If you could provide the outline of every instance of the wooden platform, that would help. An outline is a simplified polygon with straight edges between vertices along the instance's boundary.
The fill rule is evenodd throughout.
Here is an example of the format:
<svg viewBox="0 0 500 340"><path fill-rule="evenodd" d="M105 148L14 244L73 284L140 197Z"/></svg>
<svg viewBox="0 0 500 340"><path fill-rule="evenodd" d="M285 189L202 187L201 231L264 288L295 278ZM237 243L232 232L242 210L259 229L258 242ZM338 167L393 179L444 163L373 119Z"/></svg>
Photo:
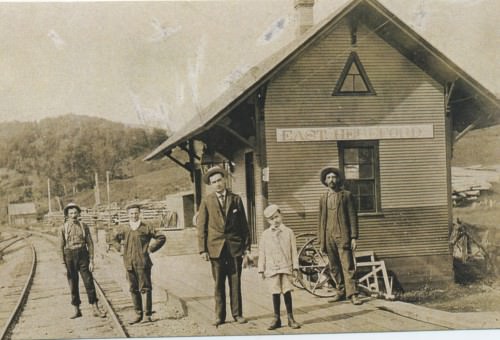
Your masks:
<svg viewBox="0 0 500 340"><path fill-rule="evenodd" d="M410 331L465 329L500 328L500 313L449 313L400 302L393 302L377 299L365 298L365 303L360 306L355 306L346 301L334 303L329 303L327 298L315 297L303 290L297 288L293 294L294 309L296 320L304 325L300 330L294 330L286 326L274 331L268 331L267 327L272 317L272 301L266 285L258 274L256 268L244 269L242 276L243 302L244 316L249 320L248 324L241 325L231 322L216 328L211 325L214 319L213 283L209 262L202 261L197 255L177 256L166 256L161 252L154 256L153 279L155 284L181 300L186 304L189 315L207 328L207 335L247 335L318 333ZM286 313L282 301L282 319L286 320ZM228 316L230 310L228 305Z"/></svg>
<svg viewBox="0 0 500 340"><path fill-rule="evenodd" d="M197 323L201 328L206 330L205 335L254 335L355 333L364 332L437 331L449 330L500 329L500 312L449 313L398 301L388 301L380 299L364 298L364 304L357 307L346 301L329 304L328 298L318 298L298 288L293 293L294 314L297 321L303 324L302 329L294 330L286 326L274 331L266 330L273 316L272 300L266 285L257 272L256 268L243 269L242 279L243 299L243 314L250 321L246 324L240 325L232 321L230 316L229 299L227 308L228 316L227 323L216 328L212 324L215 318L214 314L213 281L209 262L202 261L197 254L172 256L165 248L152 255L153 265L153 306L166 300L163 297L168 293L169 300L184 306L189 318ZM104 244L99 244L97 248L101 259L105 257L115 264L109 269L121 277L124 292L129 289L123 272L121 256L115 252L104 253ZM285 306L282 301L282 320L286 320ZM169 336L167 332L159 332L158 336Z"/></svg>

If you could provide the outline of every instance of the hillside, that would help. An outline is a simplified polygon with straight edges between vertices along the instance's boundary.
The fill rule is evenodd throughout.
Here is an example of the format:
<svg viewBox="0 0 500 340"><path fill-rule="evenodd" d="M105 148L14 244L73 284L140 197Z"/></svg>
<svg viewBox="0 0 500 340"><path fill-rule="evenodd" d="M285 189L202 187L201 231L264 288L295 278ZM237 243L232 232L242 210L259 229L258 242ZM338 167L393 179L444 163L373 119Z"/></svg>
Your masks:
<svg viewBox="0 0 500 340"><path fill-rule="evenodd" d="M128 202L135 199L140 200L150 199L153 200L162 200L168 194L191 189L191 184L188 172L169 160L161 160L146 164L139 158L133 161L136 163L143 162L135 168L141 167L137 174L130 178L114 180L110 181L110 201L116 203L122 207ZM86 190L74 195L70 195L62 199L63 204L73 201L85 207L93 207L95 203L95 195L94 190ZM105 179L100 179L99 184L101 204L107 204L107 199L106 186ZM40 207L43 211L48 210L46 202L40 202ZM57 200L53 199L52 204L53 209L58 210L58 205Z"/></svg>
<svg viewBox="0 0 500 340"><path fill-rule="evenodd" d="M47 184L50 179L51 194L54 199L51 206L56 209L59 205L54 197L60 197L63 203L73 200L88 206L94 206L94 197L95 175L99 178L102 203L106 203L106 173L110 173L112 200L118 203L135 198L163 198L166 193L189 188L189 174L168 160L145 163L141 159L154 148L167 138L166 131L159 129L146 129L133 127L99 118L73 115L66 115L55 118L49 118L36 122L12 122L0 123L0 220L6 221L7 203L35 201L41 216L48 210L47 193Z"/></svg>
<svg viewBox="0 0 500 340"><path fill-rule="evenodd" d="M454 145L454 150L452 162L452 166L467 166L480 164L483 165L495 165L500 164L500 124L489 128L474 130L467 134Z"/></svg>

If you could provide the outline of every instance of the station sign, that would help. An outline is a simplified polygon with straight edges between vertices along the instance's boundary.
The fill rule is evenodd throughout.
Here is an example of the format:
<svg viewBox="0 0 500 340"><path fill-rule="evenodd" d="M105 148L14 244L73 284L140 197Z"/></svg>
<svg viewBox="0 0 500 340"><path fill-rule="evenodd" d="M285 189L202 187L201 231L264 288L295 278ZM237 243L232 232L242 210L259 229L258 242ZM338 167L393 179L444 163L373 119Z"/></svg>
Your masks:
<svg viewBox="0 0 500 340"><path fill-rule="evenodd" d="M388 124L386 125L360 126L338 127L316 127L294 128L276 128L277 142L297 142L320 141L351 140L369 140L392 139L413 139L434 138L433 124L424 124L396 125Z"/></svg>

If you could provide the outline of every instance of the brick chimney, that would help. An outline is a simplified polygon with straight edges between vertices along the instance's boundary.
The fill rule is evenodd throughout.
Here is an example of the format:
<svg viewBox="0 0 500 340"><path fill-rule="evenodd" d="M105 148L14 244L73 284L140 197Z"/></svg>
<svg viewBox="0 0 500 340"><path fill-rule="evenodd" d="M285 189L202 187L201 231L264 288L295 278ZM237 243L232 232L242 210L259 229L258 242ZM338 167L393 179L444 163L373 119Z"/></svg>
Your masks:
<svg viewBox="0 0 500 340"><path fill-rule="evenodd" d="M295 15L296 23L296 37L300 36L313 26L314 22L313 17L313 12L314 0L294 0Z"/></svg>

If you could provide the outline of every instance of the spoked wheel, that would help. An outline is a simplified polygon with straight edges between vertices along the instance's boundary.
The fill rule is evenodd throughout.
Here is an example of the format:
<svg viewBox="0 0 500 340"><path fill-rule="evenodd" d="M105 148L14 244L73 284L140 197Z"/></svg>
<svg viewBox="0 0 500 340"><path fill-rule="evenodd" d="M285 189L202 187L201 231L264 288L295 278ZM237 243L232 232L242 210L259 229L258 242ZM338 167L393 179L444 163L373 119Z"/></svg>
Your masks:
<svg viewBox="0 0 500 340"><path fill-rule="evenodd" d="M299 269L302 275L302 277L294 282L297 287L302 288L314 295L320 297L333 297L336 293L332 286L332 281L330 274L327 255L323 256L320 251L318 239L314 234L303 234L298 237L307 237L306 242L300 250L298 254L299 262Z"/></svg>

